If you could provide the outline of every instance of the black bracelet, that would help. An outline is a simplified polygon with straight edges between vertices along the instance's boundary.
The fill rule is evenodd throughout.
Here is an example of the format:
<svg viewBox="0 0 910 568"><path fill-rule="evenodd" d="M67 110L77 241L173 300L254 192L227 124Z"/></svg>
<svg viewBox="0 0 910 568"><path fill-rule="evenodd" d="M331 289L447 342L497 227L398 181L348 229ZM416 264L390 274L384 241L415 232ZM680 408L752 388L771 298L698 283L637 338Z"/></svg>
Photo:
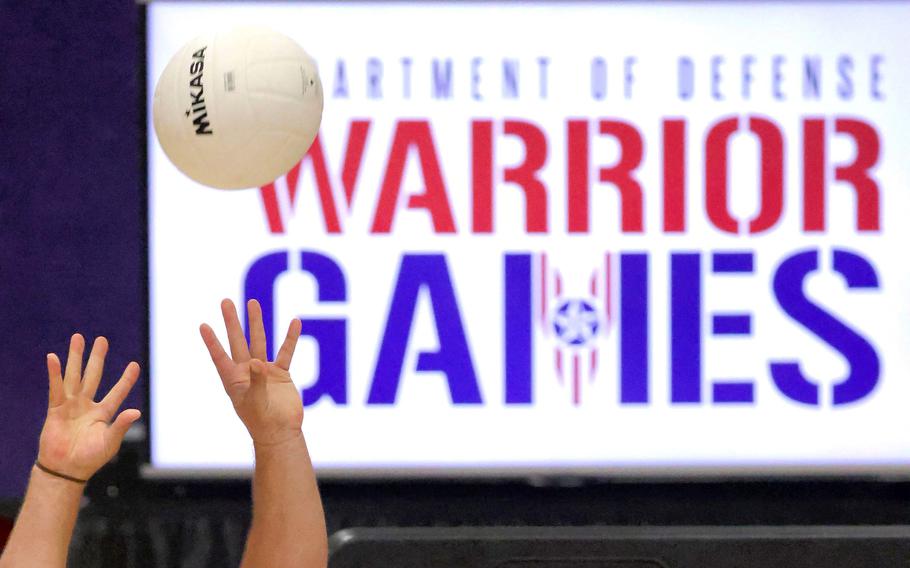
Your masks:
<svg viewBox="0 0 910 568"><path fill-rule="evenodd" d="M36 461L35 466L40 470L46 473L59 478L78 483L85 484L88 480L81 479L70 476L50 469L42 465L40 462Z"/></svg>

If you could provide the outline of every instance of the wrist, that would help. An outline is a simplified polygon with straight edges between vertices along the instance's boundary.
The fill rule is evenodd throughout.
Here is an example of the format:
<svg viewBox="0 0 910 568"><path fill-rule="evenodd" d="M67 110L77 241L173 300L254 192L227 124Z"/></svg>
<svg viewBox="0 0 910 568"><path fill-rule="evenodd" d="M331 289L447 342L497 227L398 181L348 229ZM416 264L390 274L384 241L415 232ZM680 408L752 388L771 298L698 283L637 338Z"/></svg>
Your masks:
<svg viewBox="0 0 910 568"><path fill-rule="evenodd" d="M264 448L272 446L277 446L296 443L303 437L302 425L295 428L290 426L284 427L266 426L268 427L251 428L248 426L247 428L254 445L254 446Z"/></svg>
<svg viewBox="0 0 910 568"><path fill-rule="evenodd" d="M71 457L51 451L46 451L40 447L35 462L36 467L50 470L49 475L58 474L63 479L70 478L81 481L85 484L101 467L93 465L76 465Z"/></svg>
<svg viewBox="0 0 910 568"><path fill-rule="evenodd" d="M75 483L83 484L87 483L90 476L86 476L85 478L77 477L68 474L57 470L46 467L39 459L35 462L34 466L41 472L52 476L61 479Z"/></svg>
<svg viewBox="0 0 910 568"><path fill-rule="evenodd" d="M81 498L86 485L85 483L71 481L54 475L43 470L36 465L33 465L31 475L31 484L38 486L44 491L51 492L59 496L71 496L77 498Z"/></svg>
<svg viewBox="0 0 910 568"><path fill-rule="evenodd" d="M276 437L270 437L266 439L259 439L253 438L253 444L255 453L258 458L271 455L279 455L294 451L297 448L305 447L305 442L302 430L290 433L286 436Z"/></svg>

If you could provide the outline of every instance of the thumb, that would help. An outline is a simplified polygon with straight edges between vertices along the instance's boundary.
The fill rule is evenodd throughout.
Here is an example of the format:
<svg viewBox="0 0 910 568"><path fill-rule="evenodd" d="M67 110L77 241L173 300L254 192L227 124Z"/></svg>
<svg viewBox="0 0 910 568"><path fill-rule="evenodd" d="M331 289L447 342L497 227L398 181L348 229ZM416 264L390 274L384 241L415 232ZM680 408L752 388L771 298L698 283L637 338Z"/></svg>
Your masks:
<svg viewBox="0 0 910 568"><path fill-rule="evenodd" d="M121 412L110 426L108 430L109 440L119 448L125 435L133 423L137 421L141 416L141 412L136 409L128 409Z"/></svg>

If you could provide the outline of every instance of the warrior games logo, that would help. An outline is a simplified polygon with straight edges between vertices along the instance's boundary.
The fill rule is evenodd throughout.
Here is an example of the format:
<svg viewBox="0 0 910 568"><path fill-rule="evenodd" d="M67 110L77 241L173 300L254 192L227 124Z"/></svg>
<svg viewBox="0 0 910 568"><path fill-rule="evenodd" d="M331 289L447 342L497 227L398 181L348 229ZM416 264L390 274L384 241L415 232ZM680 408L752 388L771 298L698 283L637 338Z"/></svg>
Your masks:
<svg viewBox="0 0 910 568"><path fill-rule="evenodd" d="M848 374L828 390L795 359L767 359L768 373L778 395L807 407L850 404L870 396L880 379L881 359L869 334L825 308L806 293L806 280L823 269L841 276L849 294L881 289L880 275L870 257L848 246L816 244L829 229L831 215L850 217L856 236L882 237L881 185L875 174L883 145L876 124L867 117L843 114L776 117L771 104L765 113L719 114L709 121L657 114L647 138L641 125L618 116L576 117L569 108L559 128L544 128L530 117L474 118L464 125L465 139L440 141L434 133L433 117L356 118L349 120L342 154L330 156L319 137L301 162L279 182L260 188L265 222L271 234L283 235L300 191L316 191L326 235L345 235L345 222L359 183L378 184L368 226L359 228L378 238L392 233L397 214L424 214L433 232L499 247L493 205L500 183L521 189L525 240L522 248L498 250L501 287L503 313L489 315L501 338L504 405L532 405L535 381L555 380L565 389L567 404L582 405L588 384L615 379L619 405L646 405L653 402L653 381L667 381L671 404L754 405L757 378L705 377L704 346L718 338L754 335L754 314L747 311L712 311L706 308L707 281L753 276L758 262L773 267L767 289L781 315L844 357ZM419 352L415 371L444 375L453 405L484 404L456 289L469 274L454 274L447 252L412 252L403 247L372 357L375 362L367 391L353 400L375 406L396 404L419 293L427 295L435 320L439 349ZM716 56L700 61L685 57L674 58L675 75L667 81L679 101L747 101L756 96L756 74L766 72L770 99L882 101L883 57L874 55L861 61L846 55L828 62L812 56L767 58ZM369 59L362 69L343 59L323 63L329 77L327 93L340 100L359 95L371 99L424 97L458 103L454 76L473 81L462 91L475 100L493 97L517 102L549 99L550 60L540 57L520 69L536 77L534 90L519 90L517 61L435 59L421 72L414 61ZM717 234L738 236L739 246L720 249L680 247L658 254L645 247L625 250L605 246L586 260L590 271L565 273L560 255L546 248L549 235L586 236L594 223L617 222L622 235L685 236L694 215L702 215ZM318 283L318 303L343 307L351 301L345 261L317 248L293 250L271 250L251 262L243 278L245 295L262 301L267 330L272 328L275 282L293 263ZM349 405L350 317L306 317L301 331L318 345L318 377L302 394L306 405L327 396L336 405ZM731 210L730 142L743 135L757 140L758 212L748 220ZM612 64L595 56L583 83L594 101L614 96L634 101L639 63L631 56ZM654 289L668 300L666 368L652 366ZM773 258L763 257L762 239L785 223L807 239ZM468 155L469 187L452 187L444 173L453 143ZM493 149L504 139L521 145L525 158L515 165L498 165ZM660 185L645 188L638 175L646 151L660 161ZM592 191L615 193L617 215L592 215ZM409 161L420 170L424 191L402 195L402 177ZM853 190L854 209L828 207L833 184L841 191ZM618 147L618 159L605 165L591 148L603 138ZM501 69L502 91L491 94L476 77L489 69ZM851 144L856 152L847 161L832 160L828 149L836 140ZM564 162L566 175L557 184L541 175L546 163L558 160ZM359 179L364 160L381 162L383 175L374 182ZM393 85L382 80L390 65L406 65L405 83ZM393 120L390 139L371 139L376 120ZM455 191L470 194L470 211L455 210L450 197ZM711 70L709 83L699 86L691 69L700 64ZM366 72L365 92L353 93L348 76ZM620 70L620 89L607 91L607 70ZM646 227L644 209L660 210L660 224ZM800 212L784 207L789 192L799 192ZM785 161L785 147L799 146L799 162ZM795 168L802 183L798 188L784 181ZM702 145L698 164L690 158L692 144ZM604 357L606 342L614 342L615 359ZM695 169L703 171L703 184L690 182ZM667 278L655 283L656 262ZM558 219L551 200L564 204ZM268 337L269 355L274 354L275 338ZM534 365L544 352L548 366ZM554 138L565 151L552 152Z"/></svg>

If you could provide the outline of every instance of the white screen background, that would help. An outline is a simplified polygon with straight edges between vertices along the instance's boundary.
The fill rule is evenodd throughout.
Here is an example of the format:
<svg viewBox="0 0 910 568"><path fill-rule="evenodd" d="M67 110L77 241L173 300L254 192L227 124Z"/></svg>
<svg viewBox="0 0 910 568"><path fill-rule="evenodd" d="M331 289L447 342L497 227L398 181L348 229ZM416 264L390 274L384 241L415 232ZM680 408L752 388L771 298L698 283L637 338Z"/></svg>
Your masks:
<svg viewBox="0 0 910 568"><path fill-rule="evenodd" d="M324 399L306 409L304 428L315 464L324 475L398 474L603 473L901 472L910 461L910 349L910 273L906 261L910 138L907 115L910 59L903 40L910 10L904 3L504 3L229 3L160 1L147 6L149 114L156 80L172 54L188 40L207 31L249 24L267 25L296 39L319 62L326 98L321 134L337 203L341 203L340 168L350 119L372 120L351 213L342 210L343 235L326 235L311 169L302 169L297 206L282 235L269 232L258 190L222 192L198 185L177 171L164 155L148 121L152 467L156 472L242 472L252 464L252 448L198 337L198 324L207 321L223 336L218 304L224 296L240 304L247 266L267 252L313 250L333 256L344 268L349 302L336 307L316 305L312 279L292 270L275 284L277 335L281 337L290 317L341 316L348 318L348 405L339 407ZM618 404L616 331L600 345L601 371L576 407L554 377L552 344L535 329L535 404L527 408L503 404L502 254L507 251L545 252L559 262L568 288L579 286L606 251L650 251L650 328L651 404L628 407ZM484 403L474 407L453 407L443 376L414 371L418 352L438 346L427 297L419 301L395 406L369 406L366 400L401 255L406 252L445 252ZM785 190L783 218L773 230L755 237L722 235L708 223L704 208L704 139L708 126L723 116L767 115L780 125L785 135ZM832 245L860 251L874 262L882 285L877 292L848 291L830 271L809 278L806 293L871 340L881 358L882 372L876 392L856 404L833 408L824 397L849 368L842 356L785 316L770 291L772 274L781 259L797 250L820 247L822 268L829 265ZM883 148L874 173L882 192L882 232L857 234L853 191L829 180L828 232L812 236L801 232L801 117L859 116L877 127ZM703 251L703 268L714 250L756 250L754 275L718 278L703 269L705 311L750 311L753 315L753 337L715 339L705 315L703 354L705 403L679 406L669 404L668 251ZM644 158L636 174L644 189L645 233L619 232L617 191L597 181L595 168L616 162L618 148L608 137L591 136L591 233L566 234L566 119L582 118L618 118L637 126L644 140ZM371 235L369 230L396 120L429 119L457 229L454 235L434 235L425 211L399 208L391 235ZM523 149L500 130L503 118L527 119L546 131L549 155L540 175L548 188L550 234L530 236L524 233L522 193L501 181L501 168L521 162ZM666 236L661 230L661 118L687 118L687 234ZM471 233L470 120L497 120L494 236ZM746 219L757 211L757 143L741 136L731 146L731 210ZM828 377L820 408L795 404L777 391L768 372L768 361L796 358L809 376ZM707 377L748 376L755 380L755 405L712 405ZM433 58L452 58L454 95L449 101L430 97ZM803 99L800 62L804 56L823 58L822 99ZM315 344L302 338L291 371L302 388L316 375ZM842 101L836 94L836 58L844 53L854 58L855 97ZM681 55L696 62L695 97L684 102L676 94L676 64ZM519 59L521 96L515 100L502 97L502 59ZM593 56L607 61L607 95L603 101L591 96L590 67ZM366 59L383 62L382 98L366 96ZM710 97L711 57L724 56L723 101ZM751 98L742 99L739 63L744 54L755 55ZM868 59L882 53L881 101L870 96ZM419 193L424 187L413 155L407 164L401 195ZM783 54L785 101L773 98L771 59ZM337 60L345 60L351 96L332 97ZM831 164L850 161L851 143L833 138L828 147ZM412 58L411 98L403 97L401 58ZM539 97L538 57L549 58L546 100ZM631 97L624 97L624 57L635 57ZM480 56L479 101L472 96L471 59Z"/></svg>

